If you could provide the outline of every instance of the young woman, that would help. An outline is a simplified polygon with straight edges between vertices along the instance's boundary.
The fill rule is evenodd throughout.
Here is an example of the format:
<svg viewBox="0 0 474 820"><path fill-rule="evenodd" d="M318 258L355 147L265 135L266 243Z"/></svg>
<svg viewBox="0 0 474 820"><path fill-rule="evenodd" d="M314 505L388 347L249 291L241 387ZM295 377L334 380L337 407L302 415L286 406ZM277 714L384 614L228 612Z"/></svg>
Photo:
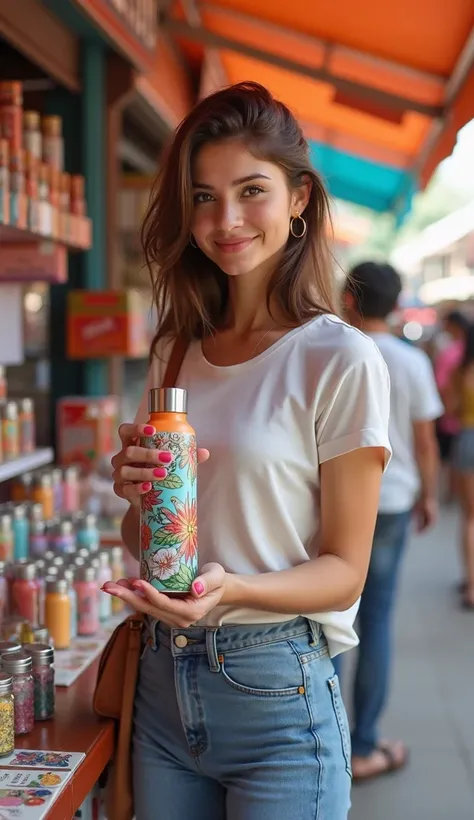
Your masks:
<svg viewBox="0 0 474 820"><path fill-rule="evenodd" d="M291 112L260 85L246 82L204 99L178 128L144 223L144 247L151 272L160 323L153 343L149 381L135 423L120 427L122 450L113 458L115 491L131 503L123 523L123 542L137 555L140 498L164 472L172 457L137 447L137 439L146 432L148 388L161 383L174 338L184 335L190 343L176 384L189 391L189 417L203 449L199 451L198 502L200 575L186 600L171 600L143 581L130 580L104 587L150 617L151 640L143 655L137 692L133 755L136 820L346 820L350 803L350 737L337 679L330 657L357 644L353 623L367 571L383 469L388 457L389 384L385 365L373 342L335 316L331 259L327 243L329 214L327 194L310 162L307 144Z"/></svg>
<svg viewBox="0 0 474 820"><path fill-rule="evenodd" d="M447 409L456 415L460 429L455 443L453 465L459 475L460 497L463 520L462 551L464 579L460 587L462 603L465 608L474 610L474 326L470 325L466 333L464 353L460 366L452 376L446 394Z"/></svg>

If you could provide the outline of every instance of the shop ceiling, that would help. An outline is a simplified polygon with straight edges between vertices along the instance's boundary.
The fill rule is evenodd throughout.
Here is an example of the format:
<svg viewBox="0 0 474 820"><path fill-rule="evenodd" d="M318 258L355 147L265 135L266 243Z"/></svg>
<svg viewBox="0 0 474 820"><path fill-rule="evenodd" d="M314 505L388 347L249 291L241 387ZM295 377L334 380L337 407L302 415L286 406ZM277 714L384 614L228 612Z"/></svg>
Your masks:
<svg viewBox="0 0 474 820"><path fill-rule="evenodd" d="M474 0L336 0L330 3L319 0L218 0L211 2L195 0L161 0L160 28L172 38L192 70L201 72L201 86L208 93L214 85L250 80L261 82L295 111L309 139L315 166L322 172L333 195L380 211L394 210L401 219L409 208L413 193L427 182L440 161L452 152L458 130L474 116ZM218 80L202 76L207 70L216 75L216 59L219 64Z"/></svg>

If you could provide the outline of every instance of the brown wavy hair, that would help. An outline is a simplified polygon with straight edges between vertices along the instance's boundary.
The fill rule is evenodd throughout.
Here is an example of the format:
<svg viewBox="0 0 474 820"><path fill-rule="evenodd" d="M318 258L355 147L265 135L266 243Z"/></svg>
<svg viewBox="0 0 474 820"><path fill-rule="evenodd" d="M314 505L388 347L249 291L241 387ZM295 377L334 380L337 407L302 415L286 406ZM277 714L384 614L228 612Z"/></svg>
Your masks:
<svg viewBox="0 0 474 820"><path fill-rule="evenodd" d="M188 339L203 338L221 325L225 319L228 299L228 276L199 249L190 245L190 229L193 210L192 172L194 158L204 144L232 138L242 138L256 157L278 164L285 172L290 190L310 181L312 185L309 201L304 213L308 231L301 240L290 235L281 262L268 283L267 304L275 299L290 326L299 325L319 314L329 312L337 313L332 256L328 242L331 226L329 199L321 178L311 165L308 145L295 118L288 108L257 83L246 82L229 87L203 99L184 120L177 129L153 189L142 229L142 241L160 324L151 346L152 357L160 338L182 335Z"/></svg>

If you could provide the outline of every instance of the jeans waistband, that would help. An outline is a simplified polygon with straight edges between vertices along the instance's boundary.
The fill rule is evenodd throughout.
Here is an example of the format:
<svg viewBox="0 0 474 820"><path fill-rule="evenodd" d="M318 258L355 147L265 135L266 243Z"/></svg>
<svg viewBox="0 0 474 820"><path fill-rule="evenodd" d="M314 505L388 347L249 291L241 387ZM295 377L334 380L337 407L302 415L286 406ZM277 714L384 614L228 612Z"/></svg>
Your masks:
<svg viewBox="0 0 474 820"><path fill-rule="evenodd" d="M185 629L171 628L163 623L155 621L149 624L150 641L155 649L161 644L168 648L174 657L204 654L208 655L210 667L213 671L219 671L220 667L219 655L234 650L267 644L308 635L308 646L316 646L321 642L322 634L321 625L302 616L290 621L268 624L250 624L228 625L212 627L198 626Z"/></svg>

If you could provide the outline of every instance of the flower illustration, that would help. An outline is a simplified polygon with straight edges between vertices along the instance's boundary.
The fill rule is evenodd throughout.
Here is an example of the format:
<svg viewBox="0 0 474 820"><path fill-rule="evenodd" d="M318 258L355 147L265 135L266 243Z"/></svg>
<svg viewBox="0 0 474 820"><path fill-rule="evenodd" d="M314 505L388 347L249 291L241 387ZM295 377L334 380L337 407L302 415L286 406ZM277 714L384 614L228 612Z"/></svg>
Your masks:
<svg viewBox="0 0 474 820"><path fill-rule="evenodd" d="M184 503L175 497L171 499L177 513L173 513L170 509L162 509L163 516L168 522L158 531L164 536L169 535L175 538L175 543L180 545L179 550L179 554L184 556L187 562L191 562L195 557L197 550L197 520L196 499L191 500L188 495Z"/></svg>
<svg viewBox="0 0 474 820"><path fill-rule="evenodd" d="M153 577L159 580L165 580L170 578L179 572L180 566L180 558L179 553L176 549L168 548L161 548L152 556L153 570Z"/></svg>
<svg viewBox="0 0 474 820"><path fill-rule="evenodd" d="M179 468L184 469L187 465L188 478L194 481L196 477L197 469L197 454L196 441L193 436L190 436L186 439L181 439L180 444L180 453Z"/></svg>
<svg viewBox="0 0 474 820"><path fill-rule="evenodd" d="M143 494L141 500L142 506L142 510L149 512L154 512L154 507L162 503L161 496L163 491L159 490L153 490L153 489L148 492Z"/></svg>
<svg viewBox="0 0 474 820"><path fill-rule="evenodd" d="M149 550L152 537L152 532L150 527L146 524L142 522L141 529L141 548L144 550Z"/></svg>

